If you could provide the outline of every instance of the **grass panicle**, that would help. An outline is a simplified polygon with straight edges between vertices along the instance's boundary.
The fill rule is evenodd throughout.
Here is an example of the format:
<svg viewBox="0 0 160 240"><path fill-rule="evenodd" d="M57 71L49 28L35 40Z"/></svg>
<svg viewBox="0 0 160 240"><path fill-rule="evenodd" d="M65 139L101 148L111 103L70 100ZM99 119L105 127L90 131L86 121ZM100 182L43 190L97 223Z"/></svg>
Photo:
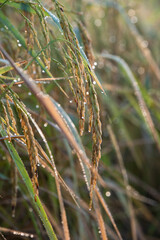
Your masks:
<svg viewBox="0 0 160 240"><path fill-rule="evenodd" d="M158 48L160 35L158 31L159 7L156 0L150 1L118 1L112 0L104 1L72 1L68 0L61 3L57 0L47 1L14 0L10 1L0 0L0 160L0 211L0 238L5 239L66 239L89 239L120 240L124 239L141 240L160 239L160 232L158 221L160 213L159 208L159 174L160 130L159 83L160 77Z"/></svg>

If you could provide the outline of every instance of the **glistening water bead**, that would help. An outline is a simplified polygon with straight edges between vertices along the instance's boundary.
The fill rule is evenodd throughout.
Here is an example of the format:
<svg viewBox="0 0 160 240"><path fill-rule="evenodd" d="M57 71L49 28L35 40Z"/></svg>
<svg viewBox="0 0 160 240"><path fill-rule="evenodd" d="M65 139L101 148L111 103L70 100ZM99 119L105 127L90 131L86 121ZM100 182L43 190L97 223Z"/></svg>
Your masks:
<svg viewBox="0 0 160 240"><path fill-rule="evenodd" d="M107 196L105 197L110 197L111 196L111 192L109 191L107 191L105 195Z"/></svg>
<svg viewBox="0 0 160 240"><path fill-rule="evenodd" d="M47 127L48 125L48 123L44 123L44 127Z"/></svg>

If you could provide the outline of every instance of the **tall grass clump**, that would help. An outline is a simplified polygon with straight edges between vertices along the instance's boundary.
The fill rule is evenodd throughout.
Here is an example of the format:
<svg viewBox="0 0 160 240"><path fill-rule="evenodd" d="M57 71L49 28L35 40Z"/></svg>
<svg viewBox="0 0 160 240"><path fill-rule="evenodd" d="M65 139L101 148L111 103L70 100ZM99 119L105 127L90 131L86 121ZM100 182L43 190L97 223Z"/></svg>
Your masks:
<svg viewBox="0 0 160 240"><path fill-rule="evenodd" d="M159 86L160 75L158 51L159 47L158 18L158 8L157 1L147 2L138 0L127 2L119 0L85 1L62 1L16 0L8 1L0 0L0 160L0 238L5 239L81 239L86 240L90 238L107 240L112 239L155 240L160 238L159 221L159 203L160 199L159 188L160 125Z"/></svg>

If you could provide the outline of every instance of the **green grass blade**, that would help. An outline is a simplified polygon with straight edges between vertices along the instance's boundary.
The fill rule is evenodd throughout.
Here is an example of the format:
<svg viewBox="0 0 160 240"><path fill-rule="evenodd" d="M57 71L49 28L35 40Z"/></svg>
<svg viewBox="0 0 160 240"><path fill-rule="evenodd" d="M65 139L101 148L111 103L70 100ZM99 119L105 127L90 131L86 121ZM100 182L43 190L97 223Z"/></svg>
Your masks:
<svg viewBox="0 0 160 240"><path fill-rule="evenodd" d="M32 199L36 209L43 223L48 235L50 239L51 240L57 240L56 234L55 234L51 225L49 221L45 211L40 200L38 196L36 198L36 202L34 198L35 196L33 188L32 183L28 174L22 161L14 147L12 143L7 140L5 140L5 143L8 149L13 160L16 165L19 172L22 177L25 184ZM0 132L3 137L7 136L5 130L2 129L2 126L0 126Z"/></svg>
<svg viewBox="0 0 160 240"><path fill-rule="evenodd" d="M156 129L150 113L147 106L145 101L141 92L141 90L135 77L128 65L121 57L109 54L102 54L102 57L112 60L119 64L122 70L126 75L131 84L134 90L135 95L137 98L141 112L142 115L152 136L156 143L159 150L160 152L160 138L159 134Z"/></svg>

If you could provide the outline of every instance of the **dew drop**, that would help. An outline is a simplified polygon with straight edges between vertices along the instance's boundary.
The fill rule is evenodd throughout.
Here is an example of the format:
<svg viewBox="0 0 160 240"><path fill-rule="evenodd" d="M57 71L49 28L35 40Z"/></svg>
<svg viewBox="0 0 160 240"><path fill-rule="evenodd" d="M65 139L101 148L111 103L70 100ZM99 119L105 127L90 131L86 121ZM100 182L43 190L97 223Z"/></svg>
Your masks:
<svg viewBox="0 0 160 240"><path fill-rule="evenodd" d="M109 191L107 191L105 195L108 197L110 197L111 196L111 192Z"/></svg>
<svg viewBox="0 0 160 240"><path fill-rule="evenodd" d="M148 41L145 40L141 42L141 46L144 48L147 48L148 46Z"/></svg>
<svg viewBox="0 0 160 240"><path fill-rule="evenodd" d="M102 23L101 19L95 19L94 23L96 25L94 26L100 27Z"/></svg>
<svg viewBox="0 0 160 240"><path fill-rule="evenodd" d="M51 17L48 16L45 16L44 19L46 20Z"/></svg>
<svg viewBox="0 0 160 240"><path fill-rule="evenodd" d="M97 62L94 62L94 66L97 66Z"/></svg>
<svg viewBox="0 0 160 240"><path fill-rule="evenodd" d="M145 71L146 70L142 67L139 67L138 69L138 73L141 75L143 75Z"/></svg>
<svg viewBox="0 0 160 240"><path fill-rule="evenodd" d="M33 212L33 209L31 208L29 208L29 212Z"/></svg>
<svg viewBox="0 0 160 240"><path fill-rule="evenodd" d="M18 84L18 87L21 87L22 85L23 84Z"/></svg>
<svg viewBox="0 0 160 240"><path fill-rule="evenodd" d="M71 100L68 102L72 103L74 101Z"/></svg>
<svg viewBox="0 0 160 240"><path fill-rule="evenodd" d="M95 68L94 64L92 67L93 71Z"/></svg>
<svg viewBox="0 0 160 240"><path fill-rule="evenodd" d="M36 105L37 110L39 107L39 105Z"/></svg>
<svg viewBox="0 0 160 240"><path fill-rule="evenodd" d="M89 95L89 92L87 90L86 95Z"/></svg>
<svg viewBox="0 0 160 240"><path fill-rule="evenodd" d="M19 43L18 46L21 47L23 45Z"/></svg>
<svg viewBox="0 0 160 240"><path fill-rule="evenodd" d="M96 85L96 81L93 81L93 84Z"/></svg>
<svg viewBox="0 0 160 240"><path fill-rule="evenodd" d="M30 92L28 92L28 95L31 96L33 94Z"/></svg>
<svg viewBox="0 0 160 240"><path fill-rule="evenodd" d="M134 24L138 22L138 18L136 16L132 16L134 17L131 17L131 22Z"/></svg>
<svg viewBox="0 0 160 240"><path fill-rule="evenodd" d="M48 125L48 123L44 123L44 127L47 127Z"/></svg>
<svg viewBox="0 0 160 240"><path fill-rule="evenodd" d="M42 70L42 73L45 73L45 70Z"/></svg>
<svg viewBox="0 0 160 240"><path fill-rule="evenodd" d="M135 10L133 9L129 9L128 11L128 15L131 17L135 16Z"/></svg>

